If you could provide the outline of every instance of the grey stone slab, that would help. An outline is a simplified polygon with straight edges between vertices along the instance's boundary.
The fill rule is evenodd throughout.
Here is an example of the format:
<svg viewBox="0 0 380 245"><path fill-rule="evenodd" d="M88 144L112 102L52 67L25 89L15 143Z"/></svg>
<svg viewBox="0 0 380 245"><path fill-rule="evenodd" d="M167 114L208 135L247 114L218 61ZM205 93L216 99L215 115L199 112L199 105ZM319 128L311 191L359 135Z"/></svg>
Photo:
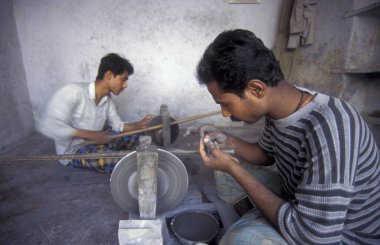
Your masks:
<svg viewBox="0 0 380 245"><path fill-rule="evenodd" d="M163 244L162 225L162 221L159 219L155 220L120 220L119 225L118 236L120 245L133 244L142 244L147 245L151 244L154 245L158 245Z"/></svg>

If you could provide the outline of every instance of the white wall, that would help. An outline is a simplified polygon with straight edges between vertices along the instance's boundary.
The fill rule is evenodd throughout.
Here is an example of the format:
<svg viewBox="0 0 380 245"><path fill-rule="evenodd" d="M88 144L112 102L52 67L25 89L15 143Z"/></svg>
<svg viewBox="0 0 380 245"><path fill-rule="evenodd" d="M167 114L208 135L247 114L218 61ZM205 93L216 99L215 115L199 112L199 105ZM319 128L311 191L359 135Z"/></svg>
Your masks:
<svg viewBox="0 0 380 245"><path fill-rule="evenodd" d="M19 40L17 34L15 19L13 13L13 5L11 1L0 1L0 150L10 145L31 135L34 131L34 127L32 111L23 64L22 59Z"/></svg>
<svg viewBox="0 0 380 245"><path fill-rule="evenodd" d="M14 9L28 86L34 114L39 112L58 88L70 82L89 82L95 79L100 58L110 52L115 52L123 55L131 61L135 69L135 74L130 77L128 89L115 98L119 113L124 120L135 121L147 113L158 114L160 104L167 103L172 116L176 119L219 109L208 93L206 88L199 85L195 77L195 67L207 45L222 31L227 29L240 28L252 30L271 48L274 44L282 1L278 0L262 0L260 4L228 4L226 0L79 0L14 0ZM203 122L219 120L219 116L203 120Z"/></svg>

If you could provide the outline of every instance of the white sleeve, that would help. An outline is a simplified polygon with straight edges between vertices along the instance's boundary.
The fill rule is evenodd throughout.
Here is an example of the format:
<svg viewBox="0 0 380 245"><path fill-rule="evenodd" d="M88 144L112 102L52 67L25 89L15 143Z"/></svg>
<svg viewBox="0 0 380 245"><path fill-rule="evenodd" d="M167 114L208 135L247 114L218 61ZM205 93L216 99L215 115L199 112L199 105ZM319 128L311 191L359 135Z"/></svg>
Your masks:
<svg viewBox="0 0 380 245"><path fill-rule="evenodd" d="M118 132L123 132L125 122L122 121L119 115L116 110L116 107L114 103L110 97L109 99L108 111L108 115L107 119L108 123L112 128L113 131Z"/></svg>
<svg viewBox="0 0 380 245"><path fill-rule="evenodd" d="M44 113L37 123L37 130L46 136L55 140L62 140L70 138L74 135L76 129L72 127L70 123L73 110L74 110L81 96L81 92L76 85L71 84L64 87L58 91L54 94L51 100L48 104Z"/></svg>

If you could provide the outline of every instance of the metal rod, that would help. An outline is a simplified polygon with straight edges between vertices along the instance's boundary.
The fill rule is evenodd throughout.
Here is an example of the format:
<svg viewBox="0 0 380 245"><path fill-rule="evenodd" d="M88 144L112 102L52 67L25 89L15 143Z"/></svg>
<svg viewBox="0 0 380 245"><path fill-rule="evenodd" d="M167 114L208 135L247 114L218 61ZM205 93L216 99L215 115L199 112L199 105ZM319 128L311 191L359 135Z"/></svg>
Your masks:
<svg viewBox="0 0 380 245"><path fill-rule="evenodd" d="M43 161L52 160L75 159L89 159L112 158L121 158L134 151L119 151L117 152L99 152L95 153L75 154L48 155L23 156L19 156L0 158L0 163L6 163L26 161ZM185 156L188 155L199 154L199 150L193 150L173 149L169 149L165 151L171 152L172 154ZM230 154L234 154L234 149L223 149L222 151Z"/></svg>
<svg viewBox="0 0 380 245"><path fill-rule="evenodd" d="M0 158L0 162L3 163L9 162L28 161L42 161L49 160L80 159L89 159L110 158L121 158L133 151L120 151L118 152L102 152L92 153L76 154L44 155L27 156L27 155L23 156L19 156Z"/></svg>

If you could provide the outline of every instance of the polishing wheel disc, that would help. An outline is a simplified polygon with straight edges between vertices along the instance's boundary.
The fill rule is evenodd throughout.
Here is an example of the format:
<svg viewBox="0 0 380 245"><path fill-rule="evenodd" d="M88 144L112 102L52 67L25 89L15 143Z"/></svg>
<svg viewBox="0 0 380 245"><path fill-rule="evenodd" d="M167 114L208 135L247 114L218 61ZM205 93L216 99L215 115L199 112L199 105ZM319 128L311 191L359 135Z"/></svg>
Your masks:
<svg viewBox="0 0 380 245"><path fill-rule="evenodd" d="M146 134L152 137L152 140L156 145L163 146L163 134L162 130L164 130L162 128L157 130L146 132ZM170 143L173 143L177 138L179 134L179 128L178 124L175 124L170 126ZM162 117L160 116L156 116L148 123L148 127L150 127L163 124L162 123ZM170 117L170 122L174 122L175 120L174 118Z"/></svg>
<svg viewBox="0 0 380 245"><path fill-rule="evenodd" d="M158 156L157 189L157 199L156 214L158 215L172 209L177 206L186 194L188 187L188 177L186 169L181 160L171 153L164 150L158 149ZM138 195L137 159L137 153L134 151L122 158L115 167L111 175L110 185L113 198L121 208L128 212L139 214Z"/></svg>

